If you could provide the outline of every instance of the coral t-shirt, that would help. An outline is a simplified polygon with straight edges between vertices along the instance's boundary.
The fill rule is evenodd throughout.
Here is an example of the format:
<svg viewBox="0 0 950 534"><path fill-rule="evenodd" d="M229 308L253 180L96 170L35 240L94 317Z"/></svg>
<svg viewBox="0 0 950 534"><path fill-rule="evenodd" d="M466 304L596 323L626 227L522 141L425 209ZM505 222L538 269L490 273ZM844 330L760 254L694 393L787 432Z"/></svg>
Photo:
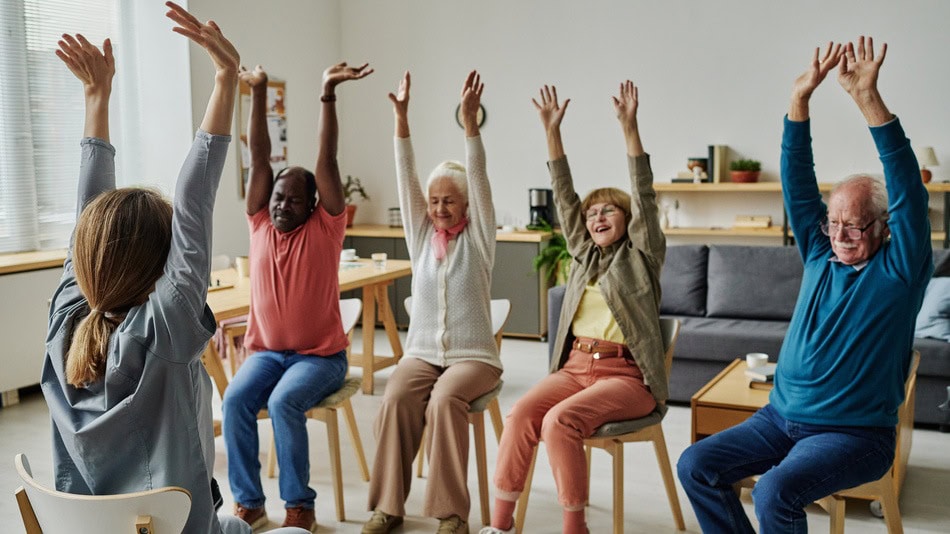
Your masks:
<svg viewBox="0 0 950 534"><path fill-rule="evenodd" d="M282 233L272 226L268 209L262 209L253 215L248 215L250 242L251 304L245 346L249 351L292 351L303 354L332 355L346 349L347 339L342 327L339 310L339 290L338 271L346 224L345 212L332 217L319 204L304 224L290 232Z"/></svg>

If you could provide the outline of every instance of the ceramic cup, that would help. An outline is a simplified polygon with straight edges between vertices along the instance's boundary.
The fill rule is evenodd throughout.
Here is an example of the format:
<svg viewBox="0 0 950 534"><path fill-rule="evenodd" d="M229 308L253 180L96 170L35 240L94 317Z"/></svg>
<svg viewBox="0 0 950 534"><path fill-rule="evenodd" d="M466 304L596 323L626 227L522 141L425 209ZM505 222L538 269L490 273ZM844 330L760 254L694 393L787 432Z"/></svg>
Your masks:
<svg viewBox="0 0 950 534"><path fill-rule="evenodd" d="M376 269L385 269L387 260L387 253L381 252L373 253L371 256L373 264Z"/></svg>
<svg viewBox="0 0 950 534"><path fill-rule="evenodd" d="M348 249L343 249L341 253L341 261L352 261L357 260L356 249L350 248Z"/></svg>
<svg viewBox="0 0 950 534"><path fill-rule="evenodd" d="M238 276L242 278L246 278L250 276L249 267L249 258L246 256L239 256L235 258L235 265Z"/></svg>
<svg viewBox="0 0 950 534"><path fill-rule="evenodd" d="M745 356L748 369L754 368L762 366L768 363L768 354L762 353L749 353Z"/></svg>

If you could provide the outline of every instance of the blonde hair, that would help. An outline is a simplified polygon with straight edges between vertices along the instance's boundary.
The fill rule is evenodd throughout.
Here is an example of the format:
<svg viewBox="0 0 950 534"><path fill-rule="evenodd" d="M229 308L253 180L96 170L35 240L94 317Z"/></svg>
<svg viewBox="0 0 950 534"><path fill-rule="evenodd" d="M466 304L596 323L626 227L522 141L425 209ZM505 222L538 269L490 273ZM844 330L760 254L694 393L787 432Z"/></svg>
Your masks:
<svg viewBox="0 0 950 534"><path fill-rule="evenodd" d="M81 213L74 232L73 261L77 282L92 311L74 328L65 364L67 382L76 387L82 387L103 378L110 339L122 317L132 307L145 302L163 271L171 242L172 206L157 191L138 188L122 188L103 193L90 202Z"/></svg>
<svg viewBox="0 0 950 534"><path fill-rule="evenodd" d="M596 204L601 203L610 204L619 208L624 212L625 217L625 221L629 221L631 216L631 200L629 194L617 188L607 187L609 188L599 188L592 191L582 200L581 207L581 215L585 216L590 207Z"/></svg>

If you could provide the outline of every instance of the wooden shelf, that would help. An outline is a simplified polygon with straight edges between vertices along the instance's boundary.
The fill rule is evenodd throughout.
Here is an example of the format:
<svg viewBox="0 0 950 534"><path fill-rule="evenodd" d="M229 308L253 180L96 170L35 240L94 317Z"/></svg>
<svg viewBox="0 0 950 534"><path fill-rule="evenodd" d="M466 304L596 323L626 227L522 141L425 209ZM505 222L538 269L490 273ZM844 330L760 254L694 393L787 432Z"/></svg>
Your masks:
<svg viewBox="0 0 950 534"><path fill-rule="evenodd" d="M716 236L759 237L782 238L782 228L773 226L768 228L724 228L690 227L666 228L663 233L672 236Z"/></svg>

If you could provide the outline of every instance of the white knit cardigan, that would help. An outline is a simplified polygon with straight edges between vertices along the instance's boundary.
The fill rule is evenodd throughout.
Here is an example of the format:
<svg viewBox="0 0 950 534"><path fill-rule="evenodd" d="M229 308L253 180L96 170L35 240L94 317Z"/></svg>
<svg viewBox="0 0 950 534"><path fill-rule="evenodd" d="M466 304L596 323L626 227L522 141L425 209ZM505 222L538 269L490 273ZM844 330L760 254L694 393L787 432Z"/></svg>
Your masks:
<svg viewBox="0 0 950 534"><path fill-rule="evenodd" d="M435 230L427 215L427 201L416 171L414 154L410 138L394 138L396 166L400 205L408 250L412 264L412 296L411 317L404 356L418 358L437 366L446 367L456 362L475 360L502 368L491 325L490 292L496 237L495 218L490 186L486 171L484 148L480 137L468 137L466 141L466 159L469 209L468 213L469 223L461 233L449 242L446 257L441 261L436 260L430 241Z"/></svg>

